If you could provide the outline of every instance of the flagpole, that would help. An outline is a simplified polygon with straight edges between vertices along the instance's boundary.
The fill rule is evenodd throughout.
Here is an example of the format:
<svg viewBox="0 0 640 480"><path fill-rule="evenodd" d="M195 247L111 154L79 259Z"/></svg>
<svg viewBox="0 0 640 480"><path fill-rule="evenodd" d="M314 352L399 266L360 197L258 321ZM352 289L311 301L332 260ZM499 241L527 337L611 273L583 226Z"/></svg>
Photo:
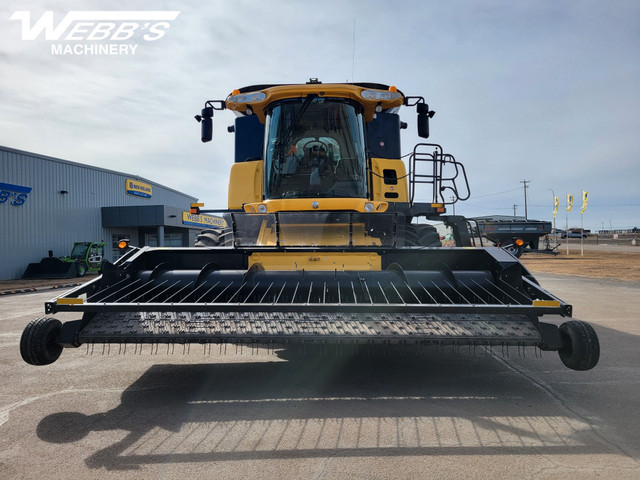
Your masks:
<svg viewBox="0 0 640 480"><path fill-rule="evenodd" d="M569 239L568 222L569 202L569 195L567 192L565 197L567 203L567 207L565 210L565 216L566 220L565 225L565 230L566 248L566 252L568 256L569 254Z"/></svg>
<svg viewBox="0 0 640 480"><path fill-rule="evenodd" d="M583 215L587 207L588 203L589 192L582 190L582 207L580 212L581 218L581 256L584 256L583 243L584 230L583 225Z"/></svg>
<svg viewBox="0 0 640 480"><path fill-rule="evenodd" d="M556 225L556 219L559 201L557 197L555 196L555 192L551 188L548 190L552 191L553 199L554 210L553 211L553 234L555 246L556 249L558 245L558 235Z"/></svg>
<svg viewBox="0 0 640 480"><path fill-rule="evenodd" d="M581 256L584 256L583 241L584 230L583 225L583 213L581 213L581 236L580 234L581 242Z"/></svg>

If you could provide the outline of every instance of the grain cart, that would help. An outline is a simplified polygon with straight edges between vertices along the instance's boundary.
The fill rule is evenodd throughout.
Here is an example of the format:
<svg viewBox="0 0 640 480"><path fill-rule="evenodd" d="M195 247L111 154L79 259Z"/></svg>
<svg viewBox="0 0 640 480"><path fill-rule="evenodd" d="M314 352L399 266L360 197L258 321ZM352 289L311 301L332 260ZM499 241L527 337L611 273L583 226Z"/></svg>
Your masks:
<svg viewBox="0 0 640 480"><path fill-rule="evenodd" d="M446 214L448 204L470 197L464 166L437 144L418 143L409 155L406 169L400 146L400 132L408 126L398 115L400 107L416 107L418 136L429 137L429 120L434 114L422 97L406 96L395 87L374 83L324 84L314 79L303 85L256 85L235 90L224 100L207 101L200 115L202 141L212 140L214 112L226 110L234 111L235 161L231 167L227 209L206 211L201 204L192 204L191 215L217 214L219 225L200 234L195 248L130 248L115 264L105 263L100 277L45 303L45 313L76 312L79 318L62 324L52 316L32 321L25 329L20 343L23 360L36 366L56 361L63 348L99 344L140 349L145 345L154 351L201 343L206 351L215 343L226 349L227 344L292 348L354 348L378 345L411 350L428 345L508 350L529 347L557 351L567 367L582 371L596 366L600 349L595 331L585 322L571 320L560 325L540 320L545 315L571 317L573 307L543 289L517 258L501 248L474 246L469 223L464 217ZM455 247L443 247L434 222L444 224L455 240Z"/></svg>
<svg viewBox="0 0 640 480"><path fill-rule="evenodd" d="M544 250L539 250L539 242L540 238L548 235L552 232L552 225L550 221L530 220L521 217L517 218L506 216L494 215L496 216L486 216L473 218L478 227L479 234L483 237L493 242L496 246L500 246L519 258L524 252L534 252L558 254L555 250L550 247L549 242Z"/></svg>

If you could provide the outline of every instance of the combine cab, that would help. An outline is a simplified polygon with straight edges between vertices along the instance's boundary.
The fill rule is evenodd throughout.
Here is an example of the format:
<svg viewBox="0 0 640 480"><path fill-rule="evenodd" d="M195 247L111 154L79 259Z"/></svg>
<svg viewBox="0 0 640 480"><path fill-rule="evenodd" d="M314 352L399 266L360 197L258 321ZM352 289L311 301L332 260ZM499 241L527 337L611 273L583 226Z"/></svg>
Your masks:
<svg viewBox="0 0 640 480"><path fill-rule="evenodd" d="M216 214L224 219L219 228L203 231L193 248L131 248L114 264L105 264L101 276L45 304L45 313L77 312L82 318L63 324L51 317L35 320L26 327L21 340L21 353L26 362L39 366L56 361L63 348L87 344L151 344L152 350L160 344L242 344L285 348L314 345L393 345L403 348L427 345L498 349L533 347L558 351L565 366L581 371L595 367L599 356L598 337L587 323L572 320L559 325L540 321L543 315L571 317L572 307L543 289L515 257L501 248L475 247L469 223L462 216L446 215L447 205L470 197L464 167L436 144L419 143L408 157L408 173L400 151L400 131L407 126L396 113L401 106L417 107L418 135L427 138L429 121L433 114L421 97L408 97L394 87L377 84L323 84L315 80L303 85L257 85L234 91L225 101L208 101L197 119L202 125L202 141L212 140L214 110L235 111L236 160L231 170L228 209L204 211L199 204L192 205L192 214ZM443 224L456 246L443 246L433 222Z"/></svg>

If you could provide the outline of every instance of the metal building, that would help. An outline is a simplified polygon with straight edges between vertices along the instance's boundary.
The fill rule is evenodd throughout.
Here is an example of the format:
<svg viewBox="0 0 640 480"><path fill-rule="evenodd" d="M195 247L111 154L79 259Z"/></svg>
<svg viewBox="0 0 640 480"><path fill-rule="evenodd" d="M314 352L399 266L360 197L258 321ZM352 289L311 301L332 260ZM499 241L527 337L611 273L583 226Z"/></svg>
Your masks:
<svg viewBox="0 0 640 480"><path fill-rule="evenodd" d="M168 246L192 246L196 235L206 224L188 214L190 205L196 198L137 176L0 146L0 280L20 278L29 263L38 262L52 251L54 256L68 256L74 241L103 241L107 244L105 258L111 262L118 257L117 241L127 237L133 245Z"/></svg>

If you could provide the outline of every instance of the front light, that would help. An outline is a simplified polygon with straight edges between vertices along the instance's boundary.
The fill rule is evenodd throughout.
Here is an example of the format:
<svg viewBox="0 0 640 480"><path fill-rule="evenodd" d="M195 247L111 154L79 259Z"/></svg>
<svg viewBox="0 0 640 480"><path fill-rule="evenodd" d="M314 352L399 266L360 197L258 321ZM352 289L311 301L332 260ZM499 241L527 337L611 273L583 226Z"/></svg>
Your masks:
<svg viewBox="0 0 640 480"><path fill-rule="evenodd" d="M265 214L263 213L267 213L267 206L265 204L262 204L258 205L258 213Z"/></svg>
<svg viewBox="0 0 640 480"><path fill-rule="evenodd" d="M396 91L369 90L363 90L361 93L362 98L366 100L389 100L402 99L402 95Z"/></svg>
<svg viewBox="0 0 640 480"><path fill-rule="evenodd" d="M366 212L372 212L374 210L374 206L373 203L367 202L366 204L365 202L364 208Z"/></svg>
<svg viewBox="0 0 640 480"><path fill-rule="evenodd" d="M258 103L264 101L266 98L266 94L262 92L252 92L254 93L243 94L237 93L239 94L233 94L228 97L226 101L230 103Z"/></svg>

